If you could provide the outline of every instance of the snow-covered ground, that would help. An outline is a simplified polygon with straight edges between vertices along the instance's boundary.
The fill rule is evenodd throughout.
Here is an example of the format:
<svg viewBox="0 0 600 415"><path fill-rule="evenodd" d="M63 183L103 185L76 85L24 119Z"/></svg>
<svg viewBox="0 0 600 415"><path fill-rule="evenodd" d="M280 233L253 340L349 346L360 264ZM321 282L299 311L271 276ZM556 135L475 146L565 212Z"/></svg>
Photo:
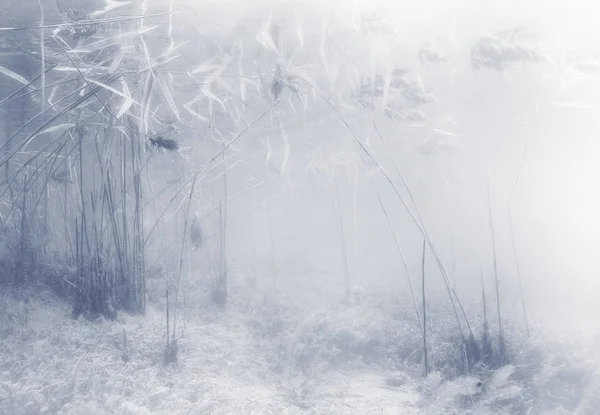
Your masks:
<svg viewBox="0 0 600 415"><path fill-rule="evenodd" d="M512 364L488 374L480 385L480 375L449 378L439 371L423 380L418 355L413 355L420 340L404 318L366 300L359 305L333 304L300 315L302 309L281 304L258 293L233 300L225 310L208 305L187 308L185 318L178 319L178 363L164 365L165 335L165 315L157 304L151 305L146 316L120 315L115 322L92 322L70 319L70 307L49 294L36 294L26 303L13 293L2 296L0 307L0 414L325 414L569 414L594 415L600 404L597 391L600 384L598 342L585 345L575 338L552 338L549 330L545 332L546 338L519 344L520 350L515 350ZM444 345L433 340L434 352L441 356Z"/></svg>
<svg viewBox="0 0 600 415"><path fill-rule="evenodd" d="M0 414L169 414L173 413L206 414L297 414L320 413L343 414L376 414L418 413L416 406L418 397L410 383L395 388L387 386L383 374L365 368L355 374L351 371L327 370L309 375L278 375L272 370L272 345L253 336L243 317L233 312L225 312L226 316L212 315L187 320L183 329L184 337L179 339L179 363L167 367L162 363L165 338L164 316L152 308L145 317L120 316L116 322L100 322L74 321L69 318L69 308L47 295L25 304L10 298L4 298L5 317L0 350Z"/></svg>

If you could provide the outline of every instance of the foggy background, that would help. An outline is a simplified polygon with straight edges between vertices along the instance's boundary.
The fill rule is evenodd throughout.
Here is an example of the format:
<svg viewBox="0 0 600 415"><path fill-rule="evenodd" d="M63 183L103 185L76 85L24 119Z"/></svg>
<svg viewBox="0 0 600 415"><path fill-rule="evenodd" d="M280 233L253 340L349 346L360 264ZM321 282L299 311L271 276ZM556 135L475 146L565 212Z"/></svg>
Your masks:
<svg viewBox="0 0 600 415"><path fill-rule="evenodd" d="M383 122L382 130L411 189L446 267L456 281L457 292L467 294L479 290L479 272L492 276L492 249L486 202L485 168L489 169L493 216L497 240L498 266L503 292L518 297L515 263L508 224L507 204L519 170L524 164L511 203L516 248L528 303L537 309L536 317L597 312L598 267L599 203L598 89L597 66L587 72L575 71L567 59L569 53L582 53L593 62L599 49L595 41L599 6L594 2L486 1L430 1L417 4L390 6L400 39L394 44L384 42L369 53L372 66L396 65L409 67L436 96L437 102L424 108L431 122L416 122L411 126ZM309 179L305 166L315 160L315 141L330 151L326 154L345 152L354 158L354 167L336 166L353 283L365 285L375 283L381 275L396 276L400 287L404 285L403 268L371 183L353 149L352 137L333 114L322 125L312 121L290 134L292 181L298 189L271 201L276 264L279 269L305 268L311 272L341 272L342 265L334 207L334 186ZM550 60L542 63L517 65L503 72L472 69L469 50L480 36L522 25L535 34ZM260 261L269 262L270 248L267 231L267 209L262 209L231 227L232 258L236 263L253 261L253 246ZM405 210L378 174L378 183L414 276L419 274L421 237ZM352 18L354 7L377 9L377 3L330 2L306 3L306 17L288 16L289 20L310 19L312 8L335 10L334 22ZM451 63L426 68L416 61L418 48L425 44L451 58ZM392 176L392 165L383 148L373 153ZM233 176L242 181L248 171L260 171L262 159L253 166L242 167ZM286 16L286 2L274 2L273 16ZM231 210L241 212L252 197L231 204ZM360 138L377 142L375 134L366 127ZM332 37L344 46L344 38L334 31ZM433 260L429 265L431 272L440 275ZM358 47L350 51L354 58L361 56ZM282 185L277 183L268 194L274 195ZM284 31L293 39L293 26ZM363 60L361 69L368 71L368 66Z"/></svg>

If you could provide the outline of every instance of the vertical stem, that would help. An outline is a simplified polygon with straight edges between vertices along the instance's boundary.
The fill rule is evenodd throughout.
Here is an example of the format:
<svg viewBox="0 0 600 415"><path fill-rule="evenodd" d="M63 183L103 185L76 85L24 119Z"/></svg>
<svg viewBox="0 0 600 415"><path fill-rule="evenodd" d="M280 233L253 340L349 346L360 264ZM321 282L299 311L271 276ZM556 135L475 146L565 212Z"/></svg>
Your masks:
<svg viewBox="0 0 600 415"><path fill-rule="evenodd" d="M227 221L227 204L228 200L227 173L227 163L225 153L226 148L224 148L222 153L224 173L223 174L224 198L222 221L221 223L222 229L222 250L223 254L222 261L222 278L223 292L226 292L227 288Z"/></svg>
<svg viewBox="0 0 600 415"><path fill-rule="evenodd" d="M487 325L487 308L486 301L485 288L483 276L483 271L481 271L480 275L482 291L483 305L483 309L484 325Z"/></svg>
<svg viewBox="0 0 600 415"><path fill-rule="evenodd" d="M180 252L180 257L176 281L176 289L175 306L174 315L173 332L173 336L175 336L176 318L177 317L179 293L181 285L181 278L183 273L184 261L186 255L187 239L189 224L188 226L191 207L191 203L193 199L194 192L197 179L197 173L193 179L190 190L188 198L187 205L185 213L183 234ZM185 290L184 293L184 300L185 298ZM185 303L184 305L184 311L185 309Z"/></svg>
<svg viewBox="0 0 600 415"><path fill-rule="evenodd" d="M131 255L129 261L131 274L128 283L130 293L130 297L132 302L132 307L138 307L137 289L138 273L138 263L139 259L136 240L137 236L138 222L139 219L137 215L138 191L138 180L137 176L138 172L137 168L137 158L135 142L137 138L134 134L131 139L131 162L132 178L134 193L133 220L132 229L132 237L125 240L125 245L129 247L129 239L131 239Z"/></svg>
<svg viewBox="0 0 600 415"><path fill-rule="evenodd" d="M354 256L356 259L360 258L360 242L359 237L358 214L358 169L356 169L354 176L353 203L353 208L354 242ZM360 267L361 261L356 260L355 263L356 274L355 275L356 280L361 281L361 269Z"/></svg>
<svg viewBox="0 0 600 415"><path fill-rule="evenodd" d="M169 291L170 290L166 289L166 335L167 333L166 339L166 343L167 349L168 351L169 343L170 332L169 325Z"/></svg>
<svg viewBox="0 0 600 415"><path fill-rule="evenodd" d="M71 256L67 260L70 265L73 258L74 252L73 247L73 243L71 238L71 234L69 232L69 226L67 208L68 208L67 204L68 200L67 191L67 183L65 180L64 187L64 203L59 194L58 199L64 223L65 235L66 240L68 248L70 248L70 252Z"/></svg>
<svg viewBox="0 0 600 415"><path fill-rule="evenodd" d="M525 321L527 336L530 337L530 330L524 294L521 275L520 268L516 246L514 231L511 212L509 207L508 212L509 225L511 234L511 238L516 268L519 285L522 307Z"/></svg>
<svg viewBox="0 0 600 415"><path fill-rule="evenodd" d="M79 244L80 236L80 232L79 225L77 217L75 219L75 242L76 246L75 249L76 271L77 292L76 295L76 307L80 307L82 299L81 298L82 291L81 290L81 285L80 262L80 242Z"/></svg>
<svg viewBox="0 0 600 415"><path fill-rule="evenodd" d="M511 210L510 208L515 189L520 180L523 169L525 164L529 146L529 141L526 137L522 160L510 193L509 199L507 203L507 210L511 235L511 239L512 243L515 262L518 280L524 317L526 326L527 336L530 337L530 330L522 283L522 278L520 270L520 266L517 253Z"/></svg>
<svg viewBox="0 0 600 415"><path fill-rule="evenodd" d="M414 291L409 269L397 236L392 225L392 223L387 210L383 202L377 186L373 182L373 187L383 212L386 219L394 240L397 249L403 264L406 274L410 293L413 304L415 311L417 322L421 331L423 329L419 315L419 311Z"/></svg>
<svg viewBox="0 0 600 415"><path fill-rule="evenodd" d="M495 240L495 236L492 213L491 202L491 198L489 180L489 175L486 167L487 200L488 204L489 223L491 234L492 239L493 259L493 263L495 283L496 292L497 308L499 330L501 355L502 364L504 359L503 346L503 332L501 310L499 288L499 281L497 265L497 260Z"/></svg>
<svg viewBox="0 0 600 415"><path fill-rule="evenodd" d="M121 174L120 176L121 192L122 208L121 206L123 235L122 238L123 242L122 250L123 262L128 269L131 269L129 259L128 249L129 245L128 230L128 216L127 205L128 207L127 198L127 137L123 134L121 134L122 143L121 160ZM115 193L119 190L115 188ZM110 183L108 183L109 187Z"/></svg>
<svg viewBox="0 0 600 415"><path fill-rule="evenodd" d="M50 225L48 224L49 206L49 185L47 180L45 184L43 189L44 195L44 212L43 216L44 220L44 238L45 236L43 247L43 253L45 257L47 255L48 235L50 231Z"/></svg>
<svg viewBox="0 0 600 415"><path fill-rule="evenodd" d="M425 278L425 268L426 246L426 240L423 241L422 256L422 296L423 318L423 350L424 354L425 376L429 374L428 349L427 351L427 338L426 323L427 319L426 310L426 301Z"/></svg>
<svg viewBox="0 0 600 415"><path fill-rule="evenodd" d="M350 285L348 265L346 244L344 230L343 225L343 221L341 213L341 205L339 192L339 188L337 179L335 179L336 201L335 205L338 222L338 228L342 254L344 277L346 296L349 297L350 293Z"/></svg>
<svg viewBox="0 0 600 415"><path fill-rule="evenodd" d="M491 344L491 340L489 332L489 327L487 315L487 302L483 274L482 270L480 274L481 282L482 295L483 311L483 318L484 322L483 327L482 350L482 354L483 362L488 365L492 363L493 353Z"/></svg>
<svg viewBox="0 0 600 415"><path fill-rule="evenodd" d="M27 194L28 174L25 174L24 178L22 199L21 202L21 218L20 229L19 250L17 256L17 271L16 269L17 281L18 283L23 284L26 282L25 279L24 265L25 259L26 241L26 237L28 233L27 224L27 210L26 206Z"/></svg>
<svg viewBox="0 0 600 415"><path fill-rule="evenodd" d="M452 252L452 282L453 290L455 290L456 286L456 260L455 241L454 234L451 230L452 242L451 246Z"/></svg>
<svg viewBox="0 0 600 415"><path fill-rule="evenodd" d="M429 326L429 330L430 336L429 336L431 347L428 352L428 357L431 362L433 362L431 365L435 367L435 354L434 356L433 352L435 349L435 344L434 329L432 307L431 302L429 302L427 306L428 310ZM439 369L439 360L438 362L438 371Z"/></svg>
<svg viewBox="0 0 600 415"><path fill-rule="evenodd" d="M45 97L46 81L45 58L45 46L44 29L43 28L45 19L44 16L44 9L42 5L42 1L38 0L38 4L40 11L40 39L41 63L42 67L41 74L41 107L42 113L45 109Z"/></svg>
<svg viewBox="0 0 600 415"><path fill-rule="evenodd" d="M271 206L269 202L267 205L268 209L268 221L270 241L271 266L271 270L273 285L274 293L276 290L276 285L275 268L274 243L272 222Z"/></svg>
<svg viewBox="0 0 600 415"><path fill-rule="evenodd" d="M217 277L217 289L220 291L221 287L223 268L223 225L222 226L223 208L222 201L219 201L219 222L218 220L219 228L219 245L220 243L219 252L219 273Z"/></svg>
<svg viewBox="0 0 600 415"><path fill-rule="evenodd" d="M9 139L4 143L3 147L5 147L5 154L3 157L6 161L4 165L4 180L8 181L7 185L11 204L14 203L14 192L12 184L12 181L9 181L11 175L10 168L10 157L8 157L11 153L11 144ZM7 132L12 132L11 118L8 114L8 111L4 111L6 117L4 127Z"/></svg>
<svg viewBox="0 0 600 415"><path fill-rule="evenodd" d="M83 254L83 239L84 235L88 254L89 252L89 241L87 233L87 219L85 199L83 190L84 186L83 179L83 150L82 145L84 132L80 128L78 133L79 149L79 195L81 203L81 210L82 216L81 227L80 231L82 232L81 243L82 241L82 256Z"/></svg>
<svg viewBox="0 0 600 415"><path fill-rule="evenodd" d="M144 241L144 211L142 202L143 196L143 191L141 171L144 167L142 165L138 170L137 182L138 186L137 201L138 230L137 235L137 242L139 253L139 287L141 299L141 304L142 312L146 313L146 259ZM141 160L144 147L140 136L137 140L138 150L138 160Z"/></svg>
<svg viewBox="0 0 600 415"><path fill-rule="evenodd" d="M63 185L63 195L64 201L61 205L61 208L65 225L65 233L71 247L71 251L73 254L72 243L70 238L68 216L69 218L69 197L68 199L69 181L73 182L72 181L72 176L70 171L69 160L69 155L70 153L65 146L65 162L64 166L65 172L65 176L69 173L68 178L65 178Z"/></svg>

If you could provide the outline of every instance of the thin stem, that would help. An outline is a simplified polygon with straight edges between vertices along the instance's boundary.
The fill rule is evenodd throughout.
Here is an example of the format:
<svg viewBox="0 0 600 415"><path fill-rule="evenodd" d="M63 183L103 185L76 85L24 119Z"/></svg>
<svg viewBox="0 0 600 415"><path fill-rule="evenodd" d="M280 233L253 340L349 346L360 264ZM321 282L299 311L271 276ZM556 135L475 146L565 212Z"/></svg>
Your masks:
<svg viewBox="0 0 600 415"><path fill-rule="evenodd" d="M272 216L271 207L270 203L267 203L268 215L268 222L270 242L271 267L271 271L273 283L274 292L276 292L276 287L275 266L274 243L273 231L272 222ZM255 250L254 253L255 256Z"/></svg>
<svg viewBox="0 0 600 415"><path fill-rule="evenodd" d="M508 215L510 231L511 235L511 239L513 250L519 287L523 312L526 328L527 336L530 337L530 329L525 299L520 269L520 265L517 252L516 245L512 216L510 209L508 209Z"/></svg>
<svg viewBox="0 0 600 415"><path fill-rule="evenodd" d="M414 292L409 269L397 236L386 208L385 207L378 189L373 182L376 193L379 202L393 237L396 247L398 251L406 273L409 289L415 310L416 317L418 325L420 330L424 330L420 319L418 307L416 299Z"/></svg>
<svg viewBox="0 0 600 415"><path fill-rule="evenodd" d="M350 284L347 253L345 237L342 214L341 213L341 205L339 192L339 188L337 179L335 179L336 203L334 203L336 210L336 215L338 219L338 228L341 247L342 258L343 264L344 280L346 293L346 297L349 297L350 293Z"/></svg>
<svg viewBox="0 0 600 415"><path fill-rule="evenodd" d="M525 141L525 145L520 166L513 184L507 204L507 211L511 236L511 240L519 285L521 301L526 328L527 336L530 337L530 329L528 316L523 287L522 278L516 245L516 241L512 219L511 204L516 187L520 179L524 167L529 146L528 136Z"/></svg>
<svg viewBox="0 0 600 415"><path fill-rule="evenodd" d="M503 333L500 298L499 287L499 281L497 265L497 259L494 227L492 214L491 199L491 194L490 189L488 169L486 168L487 199L489 219L489 223L492 240L493 258L493 263L495 283L496 292L497 308L499 330L501 354L500 358L504 361L503 350Z"/></svg>
<svg viewBox="0 0 600 415"><path fill-rule="evenodd" d="M426 301L425 278L425 268L426 246L426 240L423 241L422 254L422 295L423 317L423 331L422 329L423 337L423 348L424 356L425 376L429 375L429 364L428 360L427 339L426 323L427 319L426 310Z"/></svg>

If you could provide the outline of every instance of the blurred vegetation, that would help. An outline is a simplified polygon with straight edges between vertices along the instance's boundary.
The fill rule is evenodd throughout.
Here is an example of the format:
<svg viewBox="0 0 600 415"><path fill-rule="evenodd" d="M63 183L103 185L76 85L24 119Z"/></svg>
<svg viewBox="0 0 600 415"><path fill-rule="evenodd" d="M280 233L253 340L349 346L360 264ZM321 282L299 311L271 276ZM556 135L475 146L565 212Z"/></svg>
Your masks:
<svg viewBox="0 0 600 415"><path fill-rule="evenodd" d="M0 109L2 116L0 159L0 276L3 286L29 296L27 287L44 285L72 303L72 318L119 320L118 310L144 315L151 300L166 316L166 332L161 317L155 314L148 336L134 337L108 327L105 335L115 341L100 346L112 351L117 343L122 364L141 357L146 374L156 362L151 352L164 346L162 364L175 366L187 358L213 368L216 359L230 358L218 343L238 340L220 332L213 338L196 333L202 352L185 339L185 310L212 302L221 307L207 314L216 321L238 311L231 324L242 324L255 361L243 360L241 378L251 370L285 375L292 380L320 374L324 367L346 370L374 369L406 372L411 379L420 375L425 354L433 372L419 384L425 404L444 412L449 404L464 410L531 410L535 403L515 400L520 393L539 394L534 376L517 363L531 345L516 323L500 316L501 291L497 271L493 295L498 331L488 323L486 294L482 288L483 317L478 303L468 304L457 293L394 152L390 150L396 126L417 126L449 137L456 134L438 129L436 123L437 91L427 85L409 60L393 59L397 29L384 11L362 14L360 23L330 20L309 13L299 22L293 8L265 15L262 3L240 5L237 16L230 12L228 2L215 2L199 15L189 14L190 2L135 2L107 11L102 1L44 2L26 0L0 9ZM228 228L283 193L295 191L297 178L312 173L329 193L335 185L340 252L345 275L335 283L344 301L308 312L287 298L272 268L270 274L275 298L236 283L227 249ZM343 210L336 183L354 170L370 180L398 249L398 261L404 264L412 298L371 297L351 287ZM518 64L543 64L549 62L538 41L521 28L480 37L470 50L472 69L506 71ZM422 296L412 293L411 276L392 220L379 189L384 186L403 206L423 245ZM425 251L439 271L445 296L425 297ZM418 44L412 60L429 68L452 64L452 58ZM93 385L75 382L51 385L58 397L46 411L57 411L76 387L88 395ZM27 326L29 311L16 310L9 299L3 329L13 336L19 325ZM92 354L90 338L78 338L68 331L74 327L92 331L84 322L64 323L61 333ZM311 388L301 383L285 390L301 407L310 408ZM277 188L256 205L235 204L248 193L258 192L274 181ZM232 180L240 168L258 158L261 171L256 177ZM93 370L111 371L102 354L93 353ZM8 410L25 403L22 393L12 390ZM444 148L432 142L421 152L431 154ZM21 375L18 368L2 367L14 380ZM45 341L56 347L57 334L50 333ZM461 382L465 393L446 393ZM71 346L73 360L86 358ZM24 338L38 340L35 332L25 331ZM42 398L30 402L32 414ZM494 239L493 217L490 207L490 229ZM481 381L493 386L484 393ZM237 344L239 357L247 352ZM270 243L274 245L269 216ZM14 354L20 343L10 344ZM200 260L206 267L197 271Z"/></svg>

